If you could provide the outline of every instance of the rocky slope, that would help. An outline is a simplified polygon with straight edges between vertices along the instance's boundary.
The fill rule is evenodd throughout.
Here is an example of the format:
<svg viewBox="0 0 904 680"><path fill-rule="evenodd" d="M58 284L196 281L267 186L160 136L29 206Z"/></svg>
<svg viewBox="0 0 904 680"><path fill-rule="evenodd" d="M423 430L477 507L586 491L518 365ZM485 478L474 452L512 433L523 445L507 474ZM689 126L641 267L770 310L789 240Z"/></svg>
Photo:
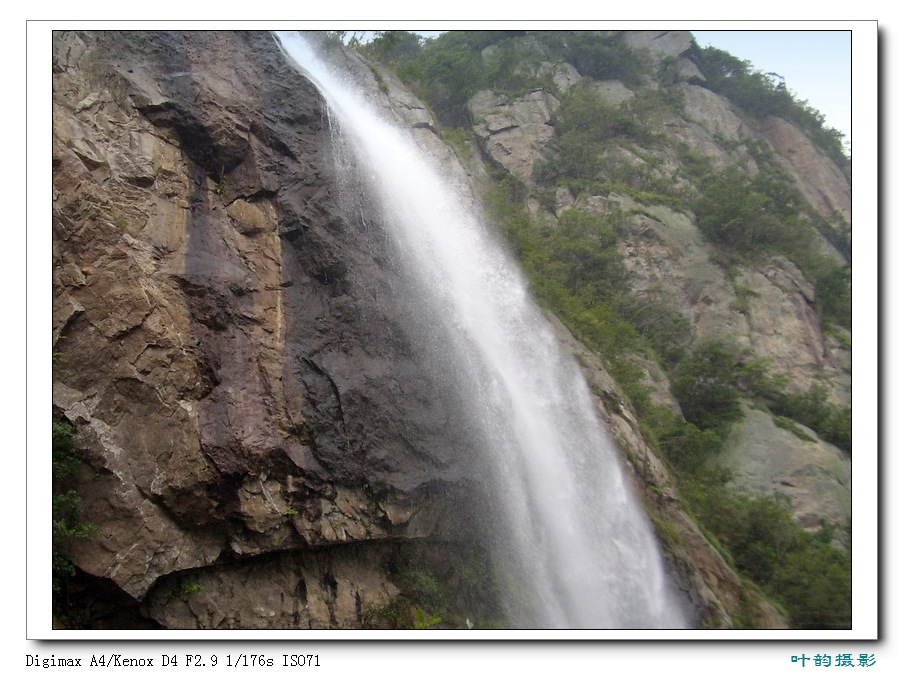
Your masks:
<svg viewBox="0 0 904 680"><path fill-rule="evenodd" d="M316 89L289 66L270 33L67 33L54 36L54 311L54 417L72 422L85 457L76 483L84 520L97 526L98 534L69 546L77 573L65 593L83 626L199 628L314 628L401 624L423 590L423 574L437 575L455 595L453 608L486 625L500 625L485 548L495 528L485 521L480 478L459 408L421 353L398 291L404 288L381 239L379 218L348 210L330 152L329 116ZM700 337L714 331L735 337L756 356L770 359L801 390L820 380L834 385L833 400L850 403L850 350L823 333L813 309L814 289L789 260L778 258L725 273L691 216L667 206L641 205L630 194L579 192L561 187L552 208L529 201L532 212L552 222L569 206L602 213L620 206L633 216L618 245L638 291L655 290L677 301ZM762 627L785 627L783 617L742 580L681 507L668 472L643 437L628 401L596 357L561 328L562 339L582 358L602 412L625 447L652 516L671 532L669 561L701 627L738 626L738 611ZM543 89L514 97L486 90L469 101L483 157L471 157L466 173L440 138L430 112L385 68L346 52L335 55L405 124L463 187L486 176L485 160L532 185L534 164L556 145L557 95ZM777 120L766 132L750 130L725 101L691 82L701 74L683 55L689 46L686 34L629 34L624 39L653 59L675 59L687 115L663 122L674 135L718 164L744 153L727 142L753 136L781 150L802 191L820 211L850 211L850 188L795 128ZM794 486L793 509L807 522L850 518L850 461L824 441L812 446L752 410L736 431L726 458L745 473L737 482L766 495ZM554 62L539 64L566 91L582 78L573 65ZM636 93L618 80L594 83L602 96L621 103ZM668 381L651 364L647 378L669 404ZM640 163L637 147L613 151L613 164ZM665 155L657 166L666 175L679 160ZM784 446L784 468L768 462ZM751 442L776 441L757 455ZM747 291L743 310L737 303L738 289Z"/></svg>

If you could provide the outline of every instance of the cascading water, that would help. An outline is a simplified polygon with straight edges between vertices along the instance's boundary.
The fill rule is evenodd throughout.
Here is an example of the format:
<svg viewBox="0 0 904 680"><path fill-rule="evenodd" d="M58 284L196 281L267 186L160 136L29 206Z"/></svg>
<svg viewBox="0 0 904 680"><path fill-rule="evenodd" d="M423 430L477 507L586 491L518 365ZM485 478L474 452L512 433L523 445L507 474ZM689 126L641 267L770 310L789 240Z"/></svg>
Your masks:
<svg viewBox="0 0 904 680"><path fill-rule="evenodd" d="M370 182L401 263L430 319L442 319L443 353L451 353L456 365L458 387L467 402L500 503L498 562L505 567L499 578L511 624L516 627L624 629L681 628L687 625L680 601L667 577L650 525L623 478L616 449L596 414L590 393L575 361L562 350L549 324L530 299L519 269L494 239L468 197L453 189L407 131L383 119L343 76L324 63L300 33L278 33L278 37L289 58L319 88L337 122L358 172Z"/></svg>

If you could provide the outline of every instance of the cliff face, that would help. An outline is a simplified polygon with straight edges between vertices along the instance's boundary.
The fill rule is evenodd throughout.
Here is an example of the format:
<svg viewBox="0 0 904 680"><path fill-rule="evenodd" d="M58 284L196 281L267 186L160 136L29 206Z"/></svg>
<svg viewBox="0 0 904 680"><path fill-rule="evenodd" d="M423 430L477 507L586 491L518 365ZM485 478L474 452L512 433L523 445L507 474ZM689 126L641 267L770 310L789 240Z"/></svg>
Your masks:
<svg viewBox="0 0 904 680"><path fill-rule="evenodd" d="M78 445L90 454L78 480L83 519L98 526L98 537L72 545L74 564L83 572L124 591L156 623L171 627L352 627L400 592L388 575L404 561L411 541L472 540L467 506L459 502L471 482L466 441L448 414L455 412L406 337L376 220L352 222L341 207L329 150L328 116L316 89L289 66L269 33L59 33L54 40L54 412L76 425ZM87 622L103 625L102 605L95 600Z"/></svg>
<svg viewBox="0 0 904 680"><path fill-rule="evenodd" d="M70 33L54 35L53 143L54 417L72 422L85 457L77 481L84 521L97 525L98 535L70 545L79 576L68 595L82 611L81 625L192 628L346 628L385 624L397 603L418 589L416 573L438 573L464 593L461 605L479 622L499 624L484 546L493 534L462 411L422 352L401 292L406 286L384 245L379 217L357 209L332 158L329 114L314 86L292 69L268 33ZM533 217L554 226L569 207L601 215L620 209L631 216L617 242L637 295L671 300L692 325L694 343L712 334L730 335L756 356L773 362L799 390L831 382L834 402L850 404L850 348L820 329L813 287L791 262L780 256L725 271L690 214L668 205L643 204L630 191L579 191L560 185L550 203L526 200ZM733 627L732 613L743 610L763 627L784 627L784 618L743 582L682 509L663 465L649 445L625 396L594 355L559 326L560 338L582 359L602 413L628 452L638 488L655 518L672 528L670 564L701 626ZM347 52L336 55L386 109L396 114L463 189L500 167L532 188L540 186L533 167L559 149L554 120L561 99L546 89L515 97L487 89L468 103L480 149L464 171L424 106L386 69ZM652 60L668 60L684 98L684 114L659 121L668 133L718 167L756 163L740 146L750 138L774 145L814 208L826 214L851 210L849 186L797 129L781 120L754 132L722 98L694 83L702 75L686 55L688 34L626 33L625 41ZM830 444L797 439L758 411L746 411L725 453L744 488L766 495L790 489L798 516L815 527L824 517L842 525L850 516L849 462ZM664 177L677 176L682 159L666 149L610 146L605 161L613 168L649 166ZM586 81L571 63L541 60L532 67L554 79L560 94ZM645 376L658 404L677 410L668 378L650 361ZM643 88L600 79L591 86L613 105L632 100ZM779 467L771 457L779 445L786 454Z"/></svg>

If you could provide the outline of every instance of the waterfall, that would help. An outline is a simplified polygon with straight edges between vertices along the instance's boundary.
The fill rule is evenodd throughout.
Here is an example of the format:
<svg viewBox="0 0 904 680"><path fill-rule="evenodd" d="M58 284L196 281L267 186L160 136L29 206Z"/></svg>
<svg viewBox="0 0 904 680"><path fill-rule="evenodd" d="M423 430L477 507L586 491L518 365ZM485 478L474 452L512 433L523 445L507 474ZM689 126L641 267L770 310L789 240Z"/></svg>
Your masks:
<svg viewBox="0 0 904 680"><path fill-rule="evenodd" d="M499 503L497 562L504 566L498 577L511 625L524 628L652 629L685 627L687 623L675 589L667 576L652 528L624 478L618 453L595 409L590 392L574 359L561 348L550 325L531 300L520 270L496 239L470 198L456 189L413 140L410 131L384 120L347 78L322 61L302 35L287 32L276 34L289 58L321 90L358 173L370 183L392 243L429 319L442 320L437 349L456 363L456 382L471 415Z"/></svg>

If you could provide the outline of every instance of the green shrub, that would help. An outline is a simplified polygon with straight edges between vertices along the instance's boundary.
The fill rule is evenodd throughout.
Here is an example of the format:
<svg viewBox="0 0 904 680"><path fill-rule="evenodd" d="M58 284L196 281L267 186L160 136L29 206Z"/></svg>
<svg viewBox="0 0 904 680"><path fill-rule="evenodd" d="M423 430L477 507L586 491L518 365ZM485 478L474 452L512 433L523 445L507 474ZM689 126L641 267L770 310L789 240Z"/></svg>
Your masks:
<svg viewBox="0 0 904 680"><path fill-rule="evenodd" d="M851 267L838 265L833 263L826 263L818 274L815 282L816 298L816 308L824 322L832 322L851 331L852 320Z"/></svg>
<svg viewBox="0 0 904 680"><path fill-rule="evenodd" d="M421 570L410 570L402 574L401 581L403 592L408 599L429 611L442 611L449 608L449 596L445 587L433 573Z"/></svg>
<svg viewBox="0 0 904 680"><path fill-rule="evenodd" d="M741 391L738 385L738 370L742 363L738 350L730 345L718 340L711 340L703 343L677 365L672 382L673 390L686 420L702 429L719 429L742 417L741 402Z"/></svg>
<svg viewBox="0 0 904 680"><path fill-rule="evenodd" d="M685 356L694 335L690 321L677 310L675 306L651 293L624 296L619 299L619 310L623 317L633 326L655 351L664 367L671 368L678 364Z"/></svg>
<svg viewBox="0 0 904 680"><path fill-rule="evenodd" d="M54 480L59 481L68 480L75 476L80 457L73 441L75 429L69 421L59 420L52 420L52 468Z"/></svg>
<svg viewBox="0 0 904 680"><path fill-rule="evenodd" d="M852 450L852 409L848 407L840 407L833 404L828 400L828 390L824 385L814 384L807 393L785 393L778 398L771 409L778 415L788 417L811 428L824 440L835 445L850 454Z"/></svg>
<svg viewBox="0 0 904 680"><path fill-rule="evenodd" d="M61 610L66 580L76 574L70 553L72 541L89 538L97 534L97 528L92 524L84 523L81 519L80 514L82 501L73 487L74 479L81 461L81 454L74 443L75 428L67 421L54 419L52 427L52 568L52 584L55 610Z"/></svg>
<svg viewBox="0 0 904 680"><path fill-rule="evenodd" d="M555 55L572 64L581 75L600 80L619 80L629 86L637 86L641 84L644 76L650 72L648 68L633 49L623 43L620 34L614 32L608 35L597 32L579 31L543 31L535 33L539 40Z"/></svg>
<svg viewBox="0 0 904 680"><path fill-rule="evenodd" d="M542 237L540 246L547 255L547 260L544 265L545 273L562 283L572 294L591 299L611 299L614 294L626 289L628 275L616 247L617 238L612 224L616 216L602 216L570 208L560 215L558 228Z"/></svg>
<svg viewBox="0 0 904 680"><path fill-rule="evenodd" d="M558 152L534 164L534 178L539 181L550 182L558 178L566 178L589 181L599 180L603 173L611 175L610 179L624 179L626 169L621 166L609 168L604 164L603 153L616 139L629 139L650 143L653 138L648 118L654 111L658 111L658 103L648 97L636 98L620 105L613 105L606 102L597 90L589 87L575 87L562 98L554 120L558 141Z"/></svg>
<svg viewBox="0 0 904 680"><path fill-rule="evenodd" d="M523 94L534 87L551 85L517 69L518 64L525 56L526 47L517 41L524 31L449 31L425 41L416 53L409 45L405 50L406 59L398 59L390 55L386 62L397 67L397 73L406 83L413 87L430 106L442 125L454 127L468 126L471 122L467 106L468 99L479 90L488 88L512 94ZM374 48L373 55L378 58L384 46L382 42ZM491 54L483 55L482 50L492 44L496 48ZM407 45L410 39L400 40L399 45ZM387 54L396 54L394 49Z"/></svg>
<svg viewBox="0 0 904 680"><path fill-rule="evenodd" d="M852 611L852 566L850 553L835 547L821 534L811 535L807 534L798 549L787 553L768 587L776 596L788 612L793 627L803 629L851 629Z"/></svg>
<svg viewBox="0 0 904 680"><path fill-rule="evenodd" d="M718 513L707 516L707 524L729 551L736 566L782 605L788 614L792 628L805 629L843 629L851 626L851 562L849 553L831 545L828 532L812 534L805 531L796 522L788 509L772 499L752 499L740 496L727 496Z"/></svg>
<svg viewBox="0 0 904 680"><path fill-rule="evenodd" d="M795 233L801 230L796 223L799 205L795 197L788 192L787 185L776 181L764 174L751 178L739 170L730 170L717 175L712 175L704 180L702 193L692 206L702 233L714 243L733 252L745 254L771 246L787 250Z"/></svg>
<svg viewBox="0 0 904 680"><path fill-rule="evenodd" d="M368 43L358 49L371 59L390 65L397 66L414 61L421 55L423 44L423 39L415 33L396 30L378 31L376 36Z"/></svg>
<svg viewBox="0 0 904 680"><path fill-rule="evenodd" d="M414 617L414 629L419 630L426 630L442 623L442 617L440 616L429 614L419 607L416 607Z"/></svg>
<svg viewBox="0 0 904 680"><path fill-rule="evenodd" d="M659 443L668 460L683 473L695 473L710 463L721 448L723 441L719 432L713 429L701 429L694 424L676 419L669 429L659 435Z"/></svg>

